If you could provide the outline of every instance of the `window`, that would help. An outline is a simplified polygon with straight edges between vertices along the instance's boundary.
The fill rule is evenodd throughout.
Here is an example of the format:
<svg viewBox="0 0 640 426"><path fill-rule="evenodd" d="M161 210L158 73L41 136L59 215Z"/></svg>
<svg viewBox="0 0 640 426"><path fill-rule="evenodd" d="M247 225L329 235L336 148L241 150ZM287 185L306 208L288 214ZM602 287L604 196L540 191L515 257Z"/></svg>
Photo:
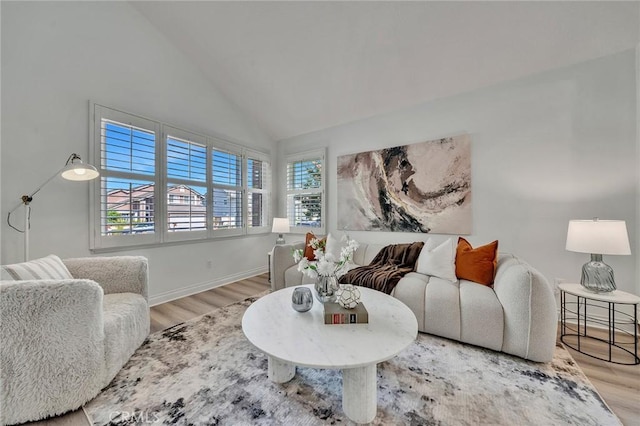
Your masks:
<svg viewBox="0 0 640 426"><path fill-rule="evenodd" d="M324 203L324 151L314 151L297 155L289 156L287 160L287 212L291 227L293 231L305 232L309 230L319 233L324 233L325 224Z"/></svg>
<svg viewBox="0 0 640 426"><path fill-rule="evenodd" d="M205 137L168 126L164 126L164 132L166 151L166 192L169 202L166 208L167 240L180 240L207 237L207 205L206 201L207 191L207 145Z"/></svg>
<svg viewBox="0 0 640 426"><path fill-rule="evenodd" d="M99 164L100 179L93 182L98 188L99 195L96 208L92 212L93 223L97 225L91 233L92 246L109 247L113 245L113 240L117 239L129 244L134 234L139 234L136 239L142 243L157 243L157 237L155 232L157 188L156 168L157 141L160 130L159 124L151 121L95 105L95 113L101 117L94 125L94 152L95 164ZM93 202L91 207L95 207L97 203Z"/></svg>
<svg viewBox="0 0 640 426"><path fill-rule="evenodd" d="M102 249L227 236L269 231L270 213L269 207L271 182L269 156L222 140L179 129L162 123L111 109L97 104L93 104L93 124L91 156L101 175L93 184L94 190L91 195L91 249Z"/></svg>
<svg viewBox="0 0 640 426"><path fill-rule="evenodd" d="M246 192L247 196L247 222L248 232L270 232L270 200L268 188L271 176L270 164L266 155L256 152L247 152L246 184L247 188Z"/></svg>
<svg viewBox="0 0 640 426"><path fill-rule="evenodd" d="M237 152L233 152L216 148L213 151L212 172L213 180L213 229L222 230L226 230L225 234L237 234L237 231L243 227L242 212L243 201L242 192L242 166L241 155Z"/></svg>

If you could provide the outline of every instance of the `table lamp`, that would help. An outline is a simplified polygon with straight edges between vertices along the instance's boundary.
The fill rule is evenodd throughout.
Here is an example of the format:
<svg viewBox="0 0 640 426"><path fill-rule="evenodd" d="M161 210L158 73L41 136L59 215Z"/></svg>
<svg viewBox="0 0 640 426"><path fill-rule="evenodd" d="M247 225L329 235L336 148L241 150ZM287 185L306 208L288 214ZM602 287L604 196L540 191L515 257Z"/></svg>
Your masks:
<svg viewBox="0 0 640 426"><path fill-rule="evenodd" d="M33 200L33 198L42 188L59 175L61 175L64 179L74 181L85 181L94 179L98 177L99 173L95 167L90 164L83 163L80 156L73 152L68 158L64 166L28 195L23 195L20 202L7 214L7 224L13 229L24 234L24 260L29 261L29 243L30 221L30 204ZM11 223L11 214L21 206L24 205L25 211L24 230L21 230Z"/></svg>
<svg viewBox="0 0 640 426"><path fill-rule="evenodd" d="M582 266L581 285L587 290L598 293L610 292L616 289L613 270L610 266L603 262L602 255L631 255L631 253L625 220L601 220L595 218L591 220L570 220L568 228L566 246L566 250L583 253L590 253L592 259Z"/></svg>
<svg viewBox="0 0 640 426"><path fill-rule="evenodd" d="M278 233L278 237L275 244L280 245L285 244L285 240L283 237L283 233L289 233L290 231L289 223L288 218L273 218L272 233Z"/></svg>

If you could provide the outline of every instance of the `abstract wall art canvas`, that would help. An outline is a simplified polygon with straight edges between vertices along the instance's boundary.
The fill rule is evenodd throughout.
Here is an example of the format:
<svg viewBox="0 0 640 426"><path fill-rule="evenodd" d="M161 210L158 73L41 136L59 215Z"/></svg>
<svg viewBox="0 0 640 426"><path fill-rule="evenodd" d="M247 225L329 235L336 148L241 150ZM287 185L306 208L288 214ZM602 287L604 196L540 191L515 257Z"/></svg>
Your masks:
<svg viewBox="0 0 640 426"><path fill-rule="evenodd" d="M471 148L469 135L465 134L452 137L337 157L338 229L349 230L437 233L446 234L470 234L472 225L471 194Z"/></svg>

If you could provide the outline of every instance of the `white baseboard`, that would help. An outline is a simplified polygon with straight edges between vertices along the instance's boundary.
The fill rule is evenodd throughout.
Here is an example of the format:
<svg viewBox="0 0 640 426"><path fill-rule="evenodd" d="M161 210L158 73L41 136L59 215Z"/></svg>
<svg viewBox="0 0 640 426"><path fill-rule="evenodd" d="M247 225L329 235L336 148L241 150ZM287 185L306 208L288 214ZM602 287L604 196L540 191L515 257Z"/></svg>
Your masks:
<svg viewBox="0 0 640 426"><path fill-rule="evenodd" d="M154 306L195 294L234 282L265 273L269 270L265 267L261 267L239 273L218 278L214 280L193 284L182 288L161 293L156 295L150 296L149 300L150 306Z"/></svg>

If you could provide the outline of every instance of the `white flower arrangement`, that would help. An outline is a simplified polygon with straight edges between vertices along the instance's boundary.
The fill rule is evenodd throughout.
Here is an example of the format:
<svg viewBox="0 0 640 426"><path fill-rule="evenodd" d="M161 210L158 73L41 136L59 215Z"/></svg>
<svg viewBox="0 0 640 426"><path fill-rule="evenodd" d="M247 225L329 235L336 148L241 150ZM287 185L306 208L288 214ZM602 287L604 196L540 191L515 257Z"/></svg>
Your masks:
<svg viewBox="0 0 640 426"><path fill-rule="evenodd" d="M330 253L326 253L326 242L318 239L314 238L309 242L309 246L314 249L315 261L310 261L303 255L304 249L293 250L294 261L299 264L297 270L314 279L320 276L334 276L338 279L347 272L346 266L352 259L353 254L359 246L358 242L345 236L342 239L343 245L341 248L339 259L336 259L334 254Z"/></svg>

